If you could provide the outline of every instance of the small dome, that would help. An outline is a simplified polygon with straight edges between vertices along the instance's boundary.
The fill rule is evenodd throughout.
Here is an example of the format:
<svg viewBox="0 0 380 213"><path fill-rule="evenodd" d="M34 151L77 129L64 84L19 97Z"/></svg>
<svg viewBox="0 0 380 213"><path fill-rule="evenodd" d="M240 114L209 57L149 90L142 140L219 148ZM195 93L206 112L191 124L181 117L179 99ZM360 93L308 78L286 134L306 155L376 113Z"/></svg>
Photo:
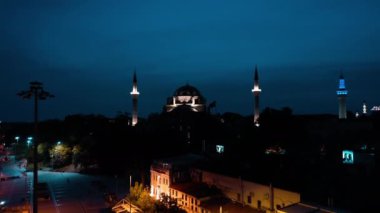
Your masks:
<svg viewBox="0 0 380 213"><path fill-rule="evenodd" d="M197 96L202 97L201 92L200 94L199 90L192 86L187 84L188 85L183 86L179 88L175 91L173 96Z"/></svg>

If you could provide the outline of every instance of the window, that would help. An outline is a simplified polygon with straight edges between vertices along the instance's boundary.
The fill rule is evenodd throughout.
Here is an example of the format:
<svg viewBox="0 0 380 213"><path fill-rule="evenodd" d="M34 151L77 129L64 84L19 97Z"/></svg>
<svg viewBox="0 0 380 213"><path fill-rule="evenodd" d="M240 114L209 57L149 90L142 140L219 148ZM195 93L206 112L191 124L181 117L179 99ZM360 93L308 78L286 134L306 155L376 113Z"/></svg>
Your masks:
<svg viewBox="0 0 380 213"><path fill-rule="evenodd" d="M247 201L250 205L252 202L252 197L250 196L247 197Z"/></svg>
<svg viewBox="0 0 380 213"><path fill-rule="evenodd" d="M195 199L191 198L191 203L194 204L194 200Z"/></svg>
<svg viewBox="0 0 380 213"><path fill-rule="evenodd" d="M237 193L237 201L240 201L240 193Z"/></svg>

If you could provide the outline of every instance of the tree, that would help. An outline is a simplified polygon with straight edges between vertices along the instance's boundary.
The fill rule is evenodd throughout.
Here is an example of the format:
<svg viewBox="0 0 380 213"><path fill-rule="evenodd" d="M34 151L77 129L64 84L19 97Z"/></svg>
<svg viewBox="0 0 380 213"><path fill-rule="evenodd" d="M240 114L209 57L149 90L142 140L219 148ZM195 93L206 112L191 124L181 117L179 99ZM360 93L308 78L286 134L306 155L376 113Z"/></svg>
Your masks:
<svg viewBox="0 0 380 213"><path fill-rule="evenodd" d="M135 184L132 188L131 186L129 198L130 199L132 203L136 205L144 211L142 212L153 212L154 210L154 202L153 198L150 197L149 190L145 187L141 183L135 182Z"/></svg>
<svg viewBox="0 0 380 213"><path fill-rule="evenodd" d="M49 153L49 145L46 143L39 143L37 148L37 152L40 160L45 164L49 162L50 158Z"/></svg>
<svg viewBox="0 0 380 213"><path fill-rule="evenodd" d="M72 150L72 162L75 166L76 168L77 166L80 162L80 159L82 152L81 148L82 149L80 145L75 145Z"/></svg>
<svg viewBox="0 0 380 213"><path fill-rule="evenodd" d="M66 165L70 163L71 152L71 148L68 146L64 144L60 144L53 146L50 150L51 161L54 168L59 167Z"/></svg>

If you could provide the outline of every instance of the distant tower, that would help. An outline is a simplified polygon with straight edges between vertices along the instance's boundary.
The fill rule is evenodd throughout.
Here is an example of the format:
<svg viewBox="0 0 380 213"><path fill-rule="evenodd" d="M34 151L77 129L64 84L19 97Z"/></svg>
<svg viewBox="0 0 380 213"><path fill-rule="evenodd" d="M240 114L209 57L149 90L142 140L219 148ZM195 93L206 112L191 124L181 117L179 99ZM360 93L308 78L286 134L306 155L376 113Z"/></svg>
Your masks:
<svg viewBox="0 0 380 213"><path fill-rule="evenodd" d="M337 91L338 100L339 102L339 119L346 119L347 117L346 100L346 99L348 92L345 85L345 81L343 76L341 73L339 81L339 87Z"/></svg>
<svg viewBox="0 0 380 213"><path fill-rule="evenodd" d="M259 81L257 65L256 65L255 69L254 80L254 86L252 90L255 100L254 117L254 124L257 126L259 126L259 118L260 114L259 107L259 96L261 92L261 90L259 86Z"/></svg>
<svg viewBox="0 0 380 213"><path fill-rule="evenodd" d="M362 111L363 115L366 115L367 113L367 108L366 101L363 101L363 106Z"/></svg>
<svg viewBox="0 0 380 213"><path fill-rule="evenodd" d="M132 90L130 94L132 95L133 105L132 122L132 126L135 126L138 122L138 95L140 94L137 89L137 82L136 71L134 71L133 80L133 86Z"/></svg>

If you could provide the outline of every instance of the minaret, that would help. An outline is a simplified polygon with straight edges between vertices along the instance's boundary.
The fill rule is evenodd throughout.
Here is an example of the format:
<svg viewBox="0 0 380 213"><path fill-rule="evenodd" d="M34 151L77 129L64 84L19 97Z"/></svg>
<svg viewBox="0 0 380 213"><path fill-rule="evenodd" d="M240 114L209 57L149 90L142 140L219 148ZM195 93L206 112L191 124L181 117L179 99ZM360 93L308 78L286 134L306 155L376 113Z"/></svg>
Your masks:
<svg viewBox="0 0 380 213"><path fill-rule="evenodd" d="M259 86L259 81L257 65L256 65L255 69L254 80L254 86L252 90L254 97L255 101L254 114L254 124L257 126L259 126L259 118L260 114L259 107L259 96L261 92L261 90Z"/></svg>
<svg viewBox="0 0 380 213"><path fill-rule="evenodd" d="M348 92L345 85L345 81L343 75L341 74L339 81L339 87L337 91L337 93L339 104L339 119L347 119L346 101L346 99Z"/></svg>
<svg viewBox="0 0 380 213"><path fill-rule="evenodd" d="M133 80L133 86L132 90L130 94L132 95L133 105L132 122L132 126L135 126L138 122L138 95L140 94L137 89L137 82L136 71L134 71Z"/></svg>
<svg viewBox="0 0 380 213"><path fill-rule="evenodd" d="M362 110L363 115L366 115L367 113L367 108L366 101L363 101L363 105Z"/></svg>

